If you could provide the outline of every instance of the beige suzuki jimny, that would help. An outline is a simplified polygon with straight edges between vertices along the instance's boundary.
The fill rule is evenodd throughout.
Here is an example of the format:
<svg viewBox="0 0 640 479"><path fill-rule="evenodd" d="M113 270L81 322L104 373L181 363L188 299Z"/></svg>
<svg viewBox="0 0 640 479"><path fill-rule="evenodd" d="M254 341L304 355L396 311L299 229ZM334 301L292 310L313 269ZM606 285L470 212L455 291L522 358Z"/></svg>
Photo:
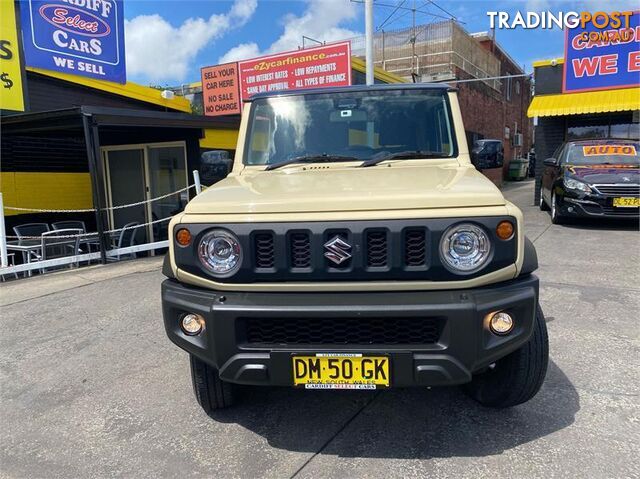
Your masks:
<svg viewBox="0 0 640 479"><path fill-rule="evenodd" d="M537 256L534 247L524 236L522 214L495 186L472 166L455 90L444 84L397 84L256 94L245 106L234 163L230 175L193 199L169 224L170 250L163 268L162 300L165 329L171 341L190 354L191 374L197 400L206 412L230 406L238 396L238 385L371 390L393 387L462 385L465 391L484 406L510 407L531 399L541 387L548 364L548 341L544 316L538 304Z"/></svg>

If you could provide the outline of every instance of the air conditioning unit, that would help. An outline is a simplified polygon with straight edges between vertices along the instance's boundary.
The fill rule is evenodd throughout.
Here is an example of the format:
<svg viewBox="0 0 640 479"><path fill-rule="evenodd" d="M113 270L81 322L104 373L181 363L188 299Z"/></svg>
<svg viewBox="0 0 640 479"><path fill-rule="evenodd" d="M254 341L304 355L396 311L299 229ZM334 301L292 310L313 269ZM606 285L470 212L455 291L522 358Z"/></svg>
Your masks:
<svg viewBox="0 0 640 479"><path fill-rule="evenodd" d="M524 146L523 145L523 134L521 133L516 133L513 137L513 146L518 147Z"/></svg>

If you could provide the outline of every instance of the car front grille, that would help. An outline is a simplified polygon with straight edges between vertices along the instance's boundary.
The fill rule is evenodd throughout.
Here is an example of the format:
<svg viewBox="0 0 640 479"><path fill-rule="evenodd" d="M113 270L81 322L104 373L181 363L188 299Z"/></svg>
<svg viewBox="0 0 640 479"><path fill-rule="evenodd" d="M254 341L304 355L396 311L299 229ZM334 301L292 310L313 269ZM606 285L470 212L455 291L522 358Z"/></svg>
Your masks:
<svg viewBox="0 0 640 479"><path fill-rule="evenodd" d="M289 248L291 265L292 268L307 268L311 266L311 247L310 234L306 232L295 232L290 234Z"/></svg>
<svg viewBox="0 0 640 479"><path fill-rule="evenodd" d="M240 340L247 344L258 345L388 345L433 344L438 342L446 319L435 317L378 317L376 318L239 318L238 323Z"/></svg>
<svg viewBox="0 0 640 479"><path fill-rule="evenodd" d="M274 267L275 255L273 233L267 232L262 233L256 233L254 236L254 261L257 269L269 269Z"/></svg>
<svg viewBox="0 0 640 479"><path fill-rule="evenodd" d="M463 278L445 267L440 259L438 248L442 235L454 222L471 221L485 229L492 242L501 246L494 250L490 262L481 270L463 277L467 279L491 273L513 264L517 255L517 236L504 242L495 236L497 224L505 220L515 221L511 216L494 216L469 219L451 218L339 221L328 222L320 221L269 223L227 223L223 227L237 236L242 249L241 263L234 274L224 278L214 277L204 269L191 249L177 248L175 253L177 266L186 272L226 283L250 284L255 283L403 281L456 281ZM213 226L206 224L189 224L193 236L198 238Z"/></svg>
<svg viewBox="0 0 640 479"><path fill-rule="evenodd" d="M367 267L386 267L387 265L388 245L387 234L385 230L374 231L367 231L366 236Z"/></svg>
<svg viewBox="0 0 640 479"><path fill-rule="evenodd" d="M608 215L626 217L639 217L640 213L640 208L610 207L602 207L602 213Z"/></svg>
<svg viewBox="0 0 640 479"><path fill-rule="evenodd" d="M607 185L603 184L592 185L596 190L602 194L611 196L632 197L636 197L640 196L640 184L611 184Z"/></svg>

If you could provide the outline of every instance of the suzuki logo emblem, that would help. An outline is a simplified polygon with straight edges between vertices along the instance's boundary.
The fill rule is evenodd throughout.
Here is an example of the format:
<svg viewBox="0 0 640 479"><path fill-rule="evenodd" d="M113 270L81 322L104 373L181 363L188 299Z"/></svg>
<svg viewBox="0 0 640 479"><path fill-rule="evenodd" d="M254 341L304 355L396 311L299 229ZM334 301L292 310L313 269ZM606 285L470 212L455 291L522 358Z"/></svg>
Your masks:
<svg viewBox="0 0 640 479"><path fill-rule="evenodd" d="M336 236L323 245L327 251L324 254L324 256L336 264L339 265L353 256L349 251L351 250L352 246L338 236Z"/></svg>

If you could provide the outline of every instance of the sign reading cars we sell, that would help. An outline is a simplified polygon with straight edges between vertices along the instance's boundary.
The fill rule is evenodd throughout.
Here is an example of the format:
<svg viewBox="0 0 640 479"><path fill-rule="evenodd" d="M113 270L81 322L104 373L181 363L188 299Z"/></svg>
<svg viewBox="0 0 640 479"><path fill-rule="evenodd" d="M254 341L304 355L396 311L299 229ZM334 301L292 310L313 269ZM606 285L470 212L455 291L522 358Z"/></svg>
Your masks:
<svg viewBox="0 0 640 479"><path fill-rule="evenodd" d="M583 28L579 23L576 27L566 29L563 92L569 93L574 92L600 90L616 88L635 87L640 85L640 12L626 12L617 20L608 22L606 26L602 23L604 17L600 16L585 24Z"/></svg>
<svg viewBox="0 0 640 479"><path fill-rule="evenodd" d="M29 66L120 83L126 83L123 4L122 0L30 0L21 4L21 20L23 32L25 61Z"/></svg>
<svg viewBox="0 0 640 479"><path fill-rule="evenodd" d="M204 108L205 115L212 116L235 114L240 113L243 101L258 93L295 89L347 86L351 84L351 55L349 42L341 42L322 46L277 54L228 64L206 67L201 70Z"/></svg>

